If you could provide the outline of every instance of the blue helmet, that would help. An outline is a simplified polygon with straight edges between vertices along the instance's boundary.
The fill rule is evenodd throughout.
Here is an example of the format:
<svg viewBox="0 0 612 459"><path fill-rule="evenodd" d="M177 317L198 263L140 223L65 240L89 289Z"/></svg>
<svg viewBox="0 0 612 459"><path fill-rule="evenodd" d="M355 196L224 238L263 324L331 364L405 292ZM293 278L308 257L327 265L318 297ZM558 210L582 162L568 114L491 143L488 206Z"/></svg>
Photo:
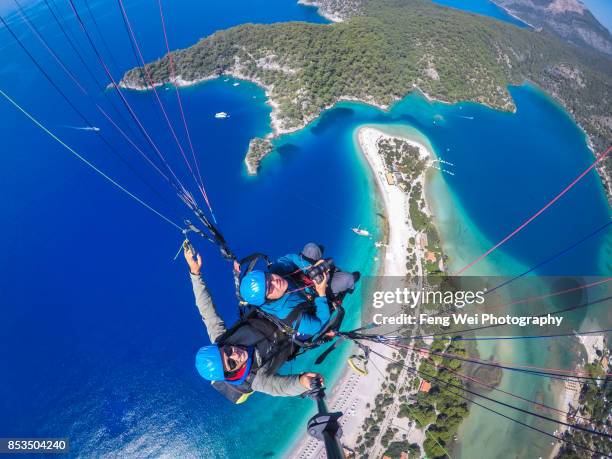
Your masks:
<svg viewBox="0 0 612 459"><path fill-rule="evenodd" d="M255 306L262 306L265 302L266 298L266 274L260 270L254 270L243 276L245 277L241 280L240 289L240 294L244 301Z"/></svg>
<svg viewBox="0 0 612 459"><path fill-rule="evenodd" d="M212 381L217 381L225 379L223 364L219 347L215 345L201 347L196 354L195 363L196 368L199 373L204 379Z"/></svg>

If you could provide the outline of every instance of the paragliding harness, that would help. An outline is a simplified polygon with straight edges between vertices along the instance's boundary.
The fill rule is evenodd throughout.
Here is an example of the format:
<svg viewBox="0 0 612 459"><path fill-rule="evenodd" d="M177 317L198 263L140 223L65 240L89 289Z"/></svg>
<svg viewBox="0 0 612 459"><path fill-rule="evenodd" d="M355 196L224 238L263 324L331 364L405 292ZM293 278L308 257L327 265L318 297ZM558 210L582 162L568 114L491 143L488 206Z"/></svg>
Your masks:
<svg viewBox="0 0 612 459"><path fill-rule="evenodd" d="M304 351L315 347L330 340L324 335L331 331L338 331L344 316L344 310L341 305L345 292L336 298L329 299L333 307L330 318L325 327L315 335L305 340L298 339L298 334L297 330L304 314L314 311L314 298L304 291L306 300L301 307L295 308L289 316L282 320L245 301L240 294L240 283L243 277L254 269L255 265L260 261L264 261L268 268L271 264L269 257L261 253L254 253L240 260L233 254L221 232L212 224L201 210L188 200L184 201L194 212L207 231L202 230L194 225L188 220L184 219L185 227L182 234L186 237L182 247L192 247L188 236L191 232L199 235L213 244L217 245L223 257L229 261L238 263L239 270L233 269L234 280L236 295L239 301L240 317L240 323L245 320L250 320L256 317L266 319L289 337L291 352L287 360L291 360ZM296 284L305 287L303 290L314 286L314 282L299 269L289 275Z"/></svg>
<svg viewBox="0 0 612 459"><path fill-rule="evenodd" d="M252 317L262 318L272 323L288 338L290 350L286 360L291 360L307 350L314 348L330 339L325 336L329 331L338 331L344 316L344 310L341 305L343 296L331 300L332 307L331 316L325 327L315 335L305 340L299 338L298 328L303 316L310 313L314 314L314 296L306 291L309 287L314 287L314 282L300 269L287 275L295 284L301 287L305 301L293 310L284 320L264 311L259 307L250 304L243 299L240 294L240 283L243 278L254 269L258 262L263 261L267 268L272 264L268 256L261 253L255 253L246 257L238 262L239 270L234 270L234 277L236 292L239 302L241 318Z"/></svg>
<svg viewBox="0 0 612 459"><path fill-rule="evenodd" d="M247 377L239 384L226 380L212 382L212 386L227 399L236 404L243 403L253 393L252 383L258 371L265 371L270 375L276 373L288 358L291 351L291 344L288 336L267 319L251 313L243 317L216 340L216 343L220 348L225 345L233 345L252 349L251 364ZM267 365L265 370L261 369Z"/></svg>
<svg viewBox="0 0 612 459"><path fill-rule="evenodd" d="M266 373L273 374L286 362L295 358L300 354L327 342L332 338L324 336L331 331L338 331L344 317L344 310L341 304L345 293L331 299L332 307L331 316L324 328L315 335L306 340L299 339L297 330L303 315L312 311L314 298L304 291L306 301L286 318L282 320L245 301L240 294L240 283L244 276L251 272L259 261L264 261L268 268L271 264L269 257L261 253L255 253L240 260L233 254L220 231L210 222L199 208L193 206L192 209L203 224L207 232L193 225L191 221L185 219L184 240L182 247L196 253L189 239L189 233L197 234L217 246L225 259L238 264L238 269L233 269L235 289L239 304L240 319L218 339L216 344L220 347L224 345L252 346L261 359L258 363L253 351L251 366L247 378L238 385L226 380L213 382L212 386L226 398L235 404L244 403L253 392L251 385L258 371L269 363ZM314 286L314 282L299 269L289 275L294 283L303 286L305 290ZM191 207L190 202L186 201L187 205Z"/></svg>
<svg viewBox="0 0 612 459"><path fill-rule="evenodd" d="M353 341L362 351L364 355L352 355L348 360L349 366L360 375L366 375L370 348L359 342L361 340L383 343L393 338L382 335L367 335L360 332L376 326L372 323L348 332L339 332L344 313L341 303L346 292L335 298L328 298L333 307L330 320L319 333L305 341L299 339L297 330L302 316L313 309L313 298L294 310L290 316L282 320L245 301L240 294L240 284L242 279L255 268L260 259L268 268L271 264L270 258L261 253L254 253L239 261L230 250L222 234L210 222L197 207L195 213L208 231L202 231L186 219L184 232L185 240L182 247L190 249L195 253L187 235L192 232L199 235L218 246L223 257L230 261L238 264L238 269L233 269L236 295L239 301L240 320L217 340L218 345L254 346L261 359L258 363L254 352L252 364L246 379L239 384L233 384L227 380L212 382L213 387L229 400L236 404L244 402L253 392L251 385L259 369L270 363L266 371L272 375L286 362L293 359L303 352L317 347L332 339L325 336L329 331L335 331L337 339L316 359L315 364L319 365L345 340ZM314 282L300 269L288 275L294 283L307 289L314 286ZM305 298L309 299L309 292L304 292Z"/></svg>

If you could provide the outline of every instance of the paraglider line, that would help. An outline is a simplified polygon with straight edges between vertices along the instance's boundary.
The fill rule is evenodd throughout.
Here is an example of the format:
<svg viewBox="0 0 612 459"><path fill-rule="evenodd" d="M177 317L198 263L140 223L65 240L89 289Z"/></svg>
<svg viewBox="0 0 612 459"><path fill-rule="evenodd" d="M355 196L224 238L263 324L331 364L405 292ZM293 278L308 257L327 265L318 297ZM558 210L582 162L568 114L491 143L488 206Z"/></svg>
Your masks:
<svg viewBox="0 0 612 459"><path fill-rule="evenodd" d="M116 187L149 210L182 232L183 228L178 225L145 202L137 196L128 190L102 171L97 167L69 146L48 129L33 116L1 89L0 90L0 94L9 102L29 119L37 126L76 157Z"/></svg>
<svg viewBox="0 0 612 459"><path fill-rule="evenodd" d="M599 162L603 160L612 149L612 147L608 147L608 149L598 155L595 161L568 185L558 194L539 210L505 237L484 253L454 274L458 276L482 260L521 231L528 225L569 191L596 166Z"/></svg>

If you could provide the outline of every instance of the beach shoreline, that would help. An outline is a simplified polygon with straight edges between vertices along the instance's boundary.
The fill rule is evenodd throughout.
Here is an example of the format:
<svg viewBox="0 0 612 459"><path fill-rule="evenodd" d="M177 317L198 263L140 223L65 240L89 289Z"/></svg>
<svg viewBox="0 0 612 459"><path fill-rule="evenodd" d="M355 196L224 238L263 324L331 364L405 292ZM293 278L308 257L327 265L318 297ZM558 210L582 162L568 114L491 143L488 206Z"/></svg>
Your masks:
<svg viewBox="0 0 612 459"><path fill-rule="evenodd" d="M342 95L338 97L331 103L319 108L317 112L304 117L299 124L286 127L287 121L282 115L280 105L274 98L274 86L266 83L255 77L241 72L239 66L227 69L220 73L211 74L194 80L184 80L180 74L167 81L152 84L153 86L140 84L126 83L123 78L118 84L119 88L142 92L167 85L171 85L178 88L185 88L205 83L209 81L226 77L249 82L257 85L263 89L265 93L266 104L271 108L270 117L271 132L266 135L265 139L271 141L283 135L293 133L301 130L320 117L326 111L332 109L338 104L344 102L351 102L360 103L374 107L385 112L389 112L393 106L415 91L421 94L429 101L449 105L464 102L459 100L450 101L434 97L428 94L415 84L410 92L403 97L396 97L388 105L377 102L372 96L356 97ZM257 163L250 162L246 152L244 162L250 176L256 174L263 156ZM495 107L484 102L477 102L491 109L504 110L514 113L516 109L511 97L505 107ZM421 145L416 141L412 140L399 136L403 139Z"/></svg>
<svg viewBox="0 0 612 459"><path fill-rule="evenodd" d="M317 13L321 16L333 23L340 22L344 20L339 14L329 9L329 11L322 7L317 0L298 0L297 3L304 6L313 7L317 9Z"/></svg>
<svg viewBox="0 0 612 459"><path fill-rule="evenodd" d="M363 125L356 131L355 138L358 149L368 164L368 168L376 184L377 196L382 205L387 224L380 252L380 263L377 271L378 276L406 276L408 272L406 263L408 242L411 237L416 237L417 233L411 225L408 207L408 195L397 187L388 183L385 179L385 166L377 145L381 139L400 139L419 149L421 156L433 158L433 153L425 145L406 136L388 134L378 129ZM327 396L329 411L342 411L344 414L340 421L343 433L341 440L346 447L353 448L362 432L362 424L374 402L375 397L382 392L382 385L386 378L386 374L375 371L371 368L367 375L363 376L357 374L347 367L343 371ZM324 444L304 434L287 452L286 457L304 459L324 457ZM381 344L372 344L371 348L386 357L392 357L393 350ZM424 440L424 433L414 428L409 438L421 445ZM415 247L419 267L426 250ZM427 169L415 181L423 183ZM382 360L376 363L379 367L387 364Z"/></svg>
<svg viewBox="0 0 612 459"><path fill-rule="evenodd" d="M580 395L582 387L582 383L574 382L566 382L559 387L557 394L557 399L558 409L570 413L576 413L580 407ZM589 335L576 335L576 337L585 350L586 356L585 361L579 364L579 368L588 363L597 363L600 358L597 352L601 352L608 346L604 334L591 334ZM549 459L554 459L558 454L563 446L563 442L557 441L553 447L549 455ZM561 438L568 429L566 426L560 425L556 435ZM572 421L566 414L561 420L568 422Z"/></svg>
<svg viewBox="0 0 612 459"><path fill-rule="evenodd" d="M270 141L283 135L299 131L318 118L327 110L331 109L339 103L344 102L354 102L366 104L386 112L390 110L394 104L402 100L402 98L397 97L388 105L377 103L373 98L340 96L334 102L323 107L316 112L306 117L297 125L285 127L286 121L281 114L279 103L275 100L273 95L274 87L252 76L247 75L235 68L230 68L219 74L213 74L194 80L185 80L179 75L166 82L153 84L154 89L168 84L180 88L193 86L213 80L225 77L229 77L254 83L264 90L266 98L266 104L271 108L270 117L271 131L264 138ZM557 95L549 93L533 81L526 80L523 84L529 85L540 91L566 113L584 134L587 145L596 159L598 153L591 137L579 120L575 119L574 115L564 107L563 100ZM607 169L604 161L600 161L595 168L602 183L603 191L608 201L612 205L612 176ZM460 100L452 101L443 100L432 96L415 84L412 92L417 91L428 101L449 105L464 102ZM482 101L475 102L491 109L516 113L517 108L511 96L504 107L495 107ZM128 84L121 80L118 85L120 88L137 91L148 91L152 87L148 85L140 85ZM244 161L250 175L256 175L262 158L255 163L249 161L247 150Z"/></svg>

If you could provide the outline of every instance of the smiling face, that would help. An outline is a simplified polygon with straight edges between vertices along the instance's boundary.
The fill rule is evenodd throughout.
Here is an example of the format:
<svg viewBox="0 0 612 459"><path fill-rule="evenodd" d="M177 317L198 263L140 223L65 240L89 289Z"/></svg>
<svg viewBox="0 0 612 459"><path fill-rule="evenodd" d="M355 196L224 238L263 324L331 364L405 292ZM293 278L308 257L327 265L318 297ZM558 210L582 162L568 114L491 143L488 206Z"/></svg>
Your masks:
<svg viewBox="0 0 612 459"><path fill-rule="evenodd" d="M246 363L248 359L248 351L241 347L229 345L226 345L221 348L221 354L223 362L224 371L227 373L233 373L241 369Z"/></svg>
<svg viewBox="0 0 612 459"><path fill-rule="evenodd" d="M266 299L271 300L276 300L282 297L286 293L288 286L288 282L282 277L276 274L269 274L266 278Z"/></svg>

